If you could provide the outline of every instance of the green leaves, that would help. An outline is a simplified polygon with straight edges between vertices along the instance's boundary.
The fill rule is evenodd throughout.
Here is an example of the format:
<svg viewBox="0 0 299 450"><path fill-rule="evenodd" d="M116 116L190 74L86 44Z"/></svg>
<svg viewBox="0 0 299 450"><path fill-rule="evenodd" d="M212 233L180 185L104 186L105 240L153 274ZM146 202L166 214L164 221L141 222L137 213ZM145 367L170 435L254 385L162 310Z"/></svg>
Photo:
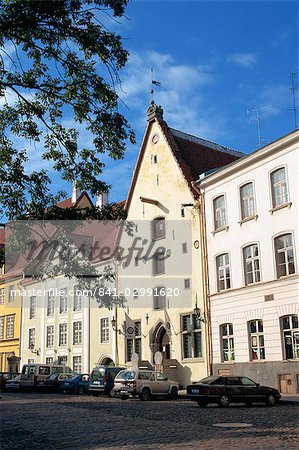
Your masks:
<svg viewBox="0 0 299 450"><path fill-rule="evenodd" d="M101 155L106 153L113 159L122 159L128 141L135 142L134 132L118 109L118 96L113 86L119 81L118 70L124 66L129 54L123 47L121 37L107 29L101 22L106 15L123 16L127 0L12 0L8 2L0 0L0 101L2 105L0 112L0 214L4 214L10 219L15 219L34 212L39 220L56 199L50 192L51 179L45 170L38 171L30 161L32 154L32 143L35 143L35 161L37 152L40 159L49 162L48 170L57 171L62 179L70 181L76 178L81 188L95 194L105 191L107 186L98 180L104 168ZM90 145L80 148L78 128L80 124L80 131L91 133ZM69 129L64 123L71 123Z"/></svg>

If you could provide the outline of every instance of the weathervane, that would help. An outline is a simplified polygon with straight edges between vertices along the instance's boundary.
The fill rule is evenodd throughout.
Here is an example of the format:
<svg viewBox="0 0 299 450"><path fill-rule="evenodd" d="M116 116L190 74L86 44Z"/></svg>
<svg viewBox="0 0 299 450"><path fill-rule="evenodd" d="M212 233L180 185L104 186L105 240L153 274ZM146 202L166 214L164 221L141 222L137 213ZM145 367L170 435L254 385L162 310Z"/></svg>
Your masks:
<svg viewBox="0 0 299 450"><path fill-rule="evenodd" d="M153 104L154 100L154 86L156 86L160 87L161 85L161 83L160 82L153 79L153 74L154 70L155 69L151 68L151 101Z"/></svg>

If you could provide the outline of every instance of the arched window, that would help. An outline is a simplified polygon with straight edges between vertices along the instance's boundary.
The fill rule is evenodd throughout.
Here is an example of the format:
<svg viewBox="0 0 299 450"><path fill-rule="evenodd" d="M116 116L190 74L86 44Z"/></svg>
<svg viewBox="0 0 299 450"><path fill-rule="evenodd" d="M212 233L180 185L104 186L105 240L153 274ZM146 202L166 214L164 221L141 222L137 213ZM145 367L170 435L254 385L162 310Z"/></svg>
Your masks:
<svg viewBox="0 0 299 450"><path fill-rule="evenodd" d="M265 359L265 346L264 341L263 320L253 320L248 323L249 338L250 350L250 360L261 360Z"/></svg>
<svg viewBox="0 0 299 450"><path fill-rule="evenodd" d="M299 332L298 315L289 315L281 317L281 326L282 334L284 359L295 359L299 358Z"/></svg>
<svg viewBox="0 0 299 450"><path fill-rule="evenodd" d="M217 287L218 291L220 291L228 289L231 287L230 275L230 271L229 256L227 252L223 254L216 257L217 281Z"/></svg>
<svg viewBox="0 0 299 450"><path fill-rule="evenodd" d="M214 230L217 230L226 227L227 222L226 220L226 216L225 199L224 195L222 195L214 199L213 203L214 217Z"/></svg>
<svg viewBox="0 0 299 450"><path fill-rule="evenodd" d="M254 183L250 182L241 186L240 190L241 212L241 218L244 219L255 216L255 204L254 193L253 184Z"/></svg>
<svg viewBox="0 0 299 450"><path fill-rule="evenodd" d="M293 246L293 237L291 233L281 235L275 238L275 249L276 269L278 278L284 276L290 275L295 273L294 249Z"/></svg>
<svg viewBox="0 0 299 450"><path fill-rule="evenodd" d="M243 248L243 259L245 279L245 284L247 285L256 283L261 280L260 267L259 249L257 244L252 244Z"/></svg>
<svg viewBox="0 0 299 450"><path fill-rule="evenodd" d="M286 204L289 201L286 177L286 172L284 167L283 167L271 172L270 176L271 184L272 204L273 208Z"/></svg>
<svg viewBox="0 0 299 450"><path fill-rule="evenodd" d="M234 341L233 328L233 324L229 323L227 323L220 325L220 327L221 347L222 357L222 362L231 361L235 361Z"/></svg>

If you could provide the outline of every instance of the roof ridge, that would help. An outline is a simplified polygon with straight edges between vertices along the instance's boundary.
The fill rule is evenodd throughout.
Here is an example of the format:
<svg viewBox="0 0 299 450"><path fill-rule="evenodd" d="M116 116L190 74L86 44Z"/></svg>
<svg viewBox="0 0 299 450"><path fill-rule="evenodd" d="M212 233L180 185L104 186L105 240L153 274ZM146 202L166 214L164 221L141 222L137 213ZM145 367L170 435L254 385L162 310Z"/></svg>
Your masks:
<svg viewBox="0 0 299 450"><path fill-rule="evenodd" d="M238 156L243 156L246 154L245 153L234 150L220 144L215 143L215 142L200 138L194 135L189 134L173 128L169 127L170 130L172 134L176 137L182 138L199 144L207 146L213 149Z"/></svg>

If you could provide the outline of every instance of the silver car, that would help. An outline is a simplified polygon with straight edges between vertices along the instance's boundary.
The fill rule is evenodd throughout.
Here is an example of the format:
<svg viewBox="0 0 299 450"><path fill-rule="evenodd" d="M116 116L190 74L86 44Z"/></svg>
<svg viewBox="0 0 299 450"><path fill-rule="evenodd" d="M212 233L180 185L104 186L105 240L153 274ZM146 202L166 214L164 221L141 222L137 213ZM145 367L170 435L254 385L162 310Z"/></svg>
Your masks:
<svg viewBox="0 0 299 450"><path fill-rule="evenodd" d="M114 382L114 387L111 396L120 396L123 400L131 396L139 396L140 400L147 401L156 396L167 396L172 399L176 399L178 395L179 385L178 381L170 380L160 372L157 372L149 370L123 370L116 375Z"/></svg>

